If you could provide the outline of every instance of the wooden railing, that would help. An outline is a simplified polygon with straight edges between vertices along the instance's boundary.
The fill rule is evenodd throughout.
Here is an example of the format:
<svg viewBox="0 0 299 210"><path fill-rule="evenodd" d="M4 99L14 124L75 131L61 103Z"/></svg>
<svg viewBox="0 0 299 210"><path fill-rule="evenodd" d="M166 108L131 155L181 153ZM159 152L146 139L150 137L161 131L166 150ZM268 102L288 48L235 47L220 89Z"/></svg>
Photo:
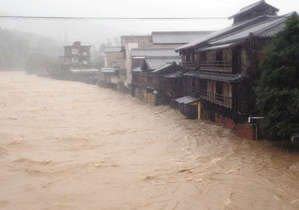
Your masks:
<svg viewBox="0 0 299 210"><path fill-rule="evenodd" d="M200 70L206 71L210 71L227 72L232 72L232 64L221 61L213 61L215 62L205 63L200 63Z"/></svg>
<svg viewBox="0 0 299 210"><path fill-rule="evenodd" d="M218 94L206 91L200 91L200 96L201 98L218 105L223 106L227 108L233 109L232 108L232 97L225 96Z"/></svg>

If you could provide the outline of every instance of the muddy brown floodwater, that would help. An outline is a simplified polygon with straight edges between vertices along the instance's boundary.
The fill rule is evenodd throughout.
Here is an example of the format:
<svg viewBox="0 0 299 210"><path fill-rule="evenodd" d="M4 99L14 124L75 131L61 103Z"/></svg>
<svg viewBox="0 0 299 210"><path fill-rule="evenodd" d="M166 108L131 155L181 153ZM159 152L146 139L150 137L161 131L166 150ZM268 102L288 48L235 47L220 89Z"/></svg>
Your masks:
<svg viewBox="0 0 299 210"><path fill-rule="evenodd" d="M0 72L0 209L19 210L56 210L60 209L81 210L137 210L141 209L162 210L197 210L246 209L250 210L299 209L299 158L297 153L292 154L264 143L245 140L236 137L229 130L205 122L186 120L180 114L166 106L153 107L142 103L127 95L123 95L114 91L76 82L60 81L25 74L21 72Z"/></svg>

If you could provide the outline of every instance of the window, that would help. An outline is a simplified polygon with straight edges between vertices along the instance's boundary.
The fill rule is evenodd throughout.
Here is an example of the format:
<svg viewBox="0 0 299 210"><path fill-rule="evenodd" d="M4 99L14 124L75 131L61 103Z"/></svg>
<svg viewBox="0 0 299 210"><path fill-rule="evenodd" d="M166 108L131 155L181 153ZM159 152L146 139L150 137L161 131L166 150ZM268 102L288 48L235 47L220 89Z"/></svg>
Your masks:
<svg viewBox="0 0 299 210"><path fill-rule="evenodd" d="M246 69L246 67L247 69L249 65L248 61L248 58L246 50L243 49L241 52L241 60L242 68Z"/></svg>
<svg viewBox="0 0 299 210"><path fill-rule="evenodd" d="M185 59L187 63L190 63L191 62L191 58L190 54L188 54L184 57L187 59Z"/></svg>
<svg viewBox="0 0 299 210"><path fill-rule="evenodd" d="M202 52L201 54L200 52L200 62L202 63L206 63L207 61L207 56L206 52Z"/></svg>
<svg viewBox="0 0 299 210"><path fill-rule="evenodd" d="M199 83L200 87L200 94L206 96L207 94L207 80L200 80L200 85Z"/></svg>
<svg viewBox="0 0 299 210"><path fill-rule="evenodd" d="M197 79L193 78L191 80L191 88L192 92L195 92L196 84L196 80Z"/></svg>
<svg viewBox="0 0 299 210"><path fill-rule="evenodd" d="M223 92L223 83L221 82L216 82L216 92L215 96L217 101L221 101L222 102L224 101Z"/></svg>
<svg viewBox="0 0 299 210"><path fill-rule="evenodd" d="M218 50L217 52L216 50L216 62L219 63L223 61L223 51L222 50Z"/></svg>
<svg viewBox="0 0 299 210"><path fill-rule="evenodd" d="M221 82L216 82L216 94L219 95L223 95L223 83Z"/></svg>

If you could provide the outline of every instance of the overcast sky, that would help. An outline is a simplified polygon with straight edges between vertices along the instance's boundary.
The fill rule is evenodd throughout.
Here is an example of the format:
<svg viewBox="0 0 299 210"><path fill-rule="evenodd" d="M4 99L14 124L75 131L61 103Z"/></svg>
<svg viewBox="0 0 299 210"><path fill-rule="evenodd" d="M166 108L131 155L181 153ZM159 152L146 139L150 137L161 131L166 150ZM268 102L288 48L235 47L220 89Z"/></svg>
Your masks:
<svg viewBox="0 0 299 210"><path fill-rule="evenodd" d="M98 16L121 17L227 17L235 13L241 8L257 1L255 0L0 0L1 6L0 13L6 15L55 16ZM65 42L70 42L79 39L91 43L98 43L109 38L112 40L119 35L124 34L132 34L136 33L140 34L149 33L154 30L216 30L228 26L232 22L225 20L178 21L105 21L101 20L93 21L67 21L63 22L53 21L42 21L0 20L0 24L2 27L15 29L42 34ZM293 11L299 11L299 0L267 0L268 3L280 9L279 15Z"/></svg>

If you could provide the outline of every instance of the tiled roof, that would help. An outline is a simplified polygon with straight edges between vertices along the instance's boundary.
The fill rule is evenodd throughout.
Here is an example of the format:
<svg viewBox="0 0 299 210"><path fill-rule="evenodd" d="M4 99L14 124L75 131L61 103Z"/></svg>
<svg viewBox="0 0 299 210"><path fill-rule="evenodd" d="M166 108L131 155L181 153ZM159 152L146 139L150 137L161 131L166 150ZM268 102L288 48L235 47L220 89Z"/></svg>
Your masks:
<svg viewBox="0 0 299 210"><path fill-rule="evenodd" d="M136 49L132 49L131 54L132 57L146 57L144 58L151 57L179 57L179 54L172 48L138 48Z"/></svg>
<svg viewBox="0 0 299 210"><path fill-rule="evenodd" d="M248 36L252 35L260 37L268 36L272 36L278 33L284 28L284 24L288 17L295 13L290 13L283 16L260 16L256 18L250 20L224 29L217 32L211 34L202 39L192 42L186 45L181 46L176 50L178 51L195 47L208 47L212 45L218 45L226 43L229 43L247 38Z"/></svg>
<svg viewBox="0 0 299 210"><path fill-rule="evenodd" d="M214 50L221 49L233 46L235 44L231 43L227 43L229 44L215 45L206 47L200 48L196 51L203 51Z"/></svg>
<svg viewBox="0 0 299 210"><path fill-rule="evenodd" d="M275 17L270 17L266 20L254 25L248 27L238 32L231 34L231 35L224 38L220 39L215 42L211 43L214 44L221 44L239 40L244 39L250 36L251 35L255 36L259 36L263 35L264 32L268 31L268 34L272 36L274 35L284 28L285 21L286 21L289 16L290 15L285 15L287 16Z"/></svg>
<svg viewBox="0 0 299 210"><path fill-rule="evenodd" d="M233 32L241 30L249 25L253 24L262 20L263 19L265 19L264 15L263 17L259 17L243 22L242 23L230 26L223 29L210 34L202 38L200 38L196 40L185 45L181 46L175 50L181 50L191 48L204 43L208 42L209 40L216 39L216 38L224 36Z"/></svg>
<svg viewBox="0 0 299 210"><path fill-rule="evenodd" d="M147 58L145 59L146 63L150 69L157 69L163 66L171 64L174 62L178 64L180 63L180 59L179 57L169 58L165 57L167 58Z"/></svg>
<svg viewBox="0 0 299 210"><path fill-rule="evenodd" d="M152 71L152 73L157 73L164 72L164 71L169 69L171 67L175 65L175 63L167 63L159 67Z"/></svg>
<svg viewBox="0 0 299 210"><path fill-rule="evenodd" d="M152 32L152 40L153 44L185 44L195 40L201 37L203 37L211 33L213 31L155 31L157 32Z"/></svg>
<svg viewBox="0 0 299 210"><path fill-rule="evenodd" d="M206 73L199 71L192 71L184 73L185 76L189 76L196 77L202 79L212 80L216 81L227 82L239 82L243 77L243 75L239 74L233 74L215 73Z"/></svg>
<svg viewBox="0 0 299 210"><path fill-rule="evenodd" d="M256 2L241 9L240 10L239 12L230 17L231 18L233 18L240 15L248 12L260 6L265 5L269 7L271 7L275 9L277 11L279 10L271 5L267 4L264 0L259 0L261 1Z"/></svg>

